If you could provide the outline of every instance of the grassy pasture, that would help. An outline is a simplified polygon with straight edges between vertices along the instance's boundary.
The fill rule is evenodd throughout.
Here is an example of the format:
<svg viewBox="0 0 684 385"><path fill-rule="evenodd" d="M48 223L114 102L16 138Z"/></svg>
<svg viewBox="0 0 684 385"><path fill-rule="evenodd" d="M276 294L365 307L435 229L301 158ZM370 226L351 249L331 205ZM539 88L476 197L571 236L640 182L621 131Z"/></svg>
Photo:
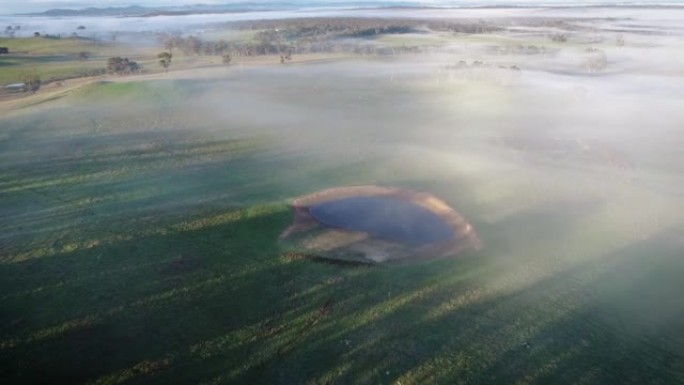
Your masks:
<svg viewBox="0 0 684 385"><path fill-rule="evenodd" d="M133 44L121 42L106 42L98 40L66 38L59 39L37 38L0 38L0 46L9 47L10 55L0 55L0 85L9 83L20 82L26 74L37 74L45 81L59 80L78 77L92 76L93 72L106 67L106 61L109 57L116 56L127 57L138 62L145 68L153 72L160 70L155 55L163 50L160 46L150 43L145 35L145 41L140 44ZM182 66L194 59L180 56L175 59L177 65ZM88 58L80 61L78 55L82 52L88 52Z"/></svg>
<svg viewBox="0 0 684 385"><path fill-rule="evenodd" d="M621 178L595 180L591 173L544 164L532 167L487 152L484 129L507 108L484 114L473 90L412 89L426 104L407 103L405 86L376 81L338 80L293 71L288 77L262 69L226 75L225 79L111 83L95 83L65 98L0 119L0 370L3 383L80 383L409 384L528 384L553 383L624 384L675 384L684 372L680 295L671 289L684 269L680 256L682 222L673 205L650 200L651 193L624 183ZM454 258L414 264L351 268L314 262L282 254L277 237L291 220L287 199L333 185L376 183L429 190L465 211L486 243L484 250ZM431 125L425 106L442 105L429 98L441 98L464 113L443 126L453 126L462 119L478 126L460 133L454 143L467 142L455 156L419 151L420 146L449 149L444 133L409 132L390 136L397 150L407 141L419 148L413 152L354 156L354 151L383 136L376 124L347 133L331 130L333 122L316 124L313 111L331 108L375 122L382 115L392 124L422 122L426 131ZM249 112L252 99L267 107L271 100L288 100L257 116ZM218 103L227 113L207 120L202 104ZM655 212L663 218L659 226L644 227L643 217ZM285 108L312 108L291 121ZM615 194L610 201L595 199L598 193ZM383 115L386 107L403 113L396 116ZM479 93L506 93L476 86ZM325 140L309 143L303 139L318 135ZM342 158L338 143L349 147ZM278 123L264 130L268 118ZM541 194L535 179L547 186Z"/></svg>
<svg viewBox="0 0 684 385"><path fill-rule="evenodd" d="M56 80L84 76L91 76L93 71L105 67L106 55L123 48L104 43L81 39L11 38L0 39L0 46L9 47L10 55L0 55L0 84L21 82L23 77L29 74L37 74L45 81ZM89 52L89 60L78 60L79 52Z"/></svg>
<svg viewBox="0 0 684 385"><path fill-rule="evenodd" d="M8 47L11 54L18 54L36 56L74 56L83 51L96 55L108 56L115 55L134 55L147 52L155 46L148 36L143 35L140 39L143 43L133 44L125 42L115 42L84 38L66 38L56 39L39 37L37 38L0 38L0 46Z"/></svg>
<svg viewBox="0 0 684 385"><path fill-rule="evenodd" d="M9 48L10 53L17 53L37 55L55 55L76 54L82 51L89 51L102 46L102 44L91 40L74 38L65 38L57 39L38 37L32 38L0 38L0 46Z"/></svg>
<svg viewBox="0 0 684 385"><path fill-rule="evenodd" d="M36 74L40 76L43 81L50 81L85 76L92 76L93 71L98 70L105 67L105 58L95 58L84 61L79 61L72 57L68 56L30 57L23 57L11 56L6 58L0 57L0 84L21 82L24 76L31 74Z"/></svg>

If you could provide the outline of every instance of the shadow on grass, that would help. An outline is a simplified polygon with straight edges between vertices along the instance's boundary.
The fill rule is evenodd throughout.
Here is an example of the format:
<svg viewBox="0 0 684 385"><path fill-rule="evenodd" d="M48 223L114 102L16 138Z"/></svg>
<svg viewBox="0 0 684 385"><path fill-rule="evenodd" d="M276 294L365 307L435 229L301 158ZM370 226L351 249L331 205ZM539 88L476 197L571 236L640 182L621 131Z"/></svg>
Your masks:
<svg viewBox="0 0 684 385"><path fill-rule="evenodd" d="M126 369L150 357L164 359L217 334L240 329L254 318L263 318L274 311L274 305L283 300L281 286L264 286L263 281L281 277L288 270L274 271L272 265L278 261L278 251L273 241L289 216L283 207L270 213L243 219L206 229L190 231L179 231L139 238L18 263L2 265L3 287L3 313L2 376L12 383L60 382L81 382Z"/></svg>
<svg viewBox="0 0 684 385"><path fill-rule="evenodd" d="M651 384L676 383L683 373L684 340L681 324L682 229L677 227L608 255L546 267L550 256L530 247L515 255L509 251L527 240L560 239L601 207L602 202L582 201L569 208L564 202L523 208L497 223L483 224L473 220L487 247L480 252L425 263L358 268L318 263L282 255L276 239L292 217L282 198L316 190L326 183L357 183L368 175L350 174L345 167L293 167L293 154L261 153L259 144L217 137L198 139L186 131L157 133L141 132L78 134L49 131L49 123L39 126L18 125L0 145L2 164L0 220L0 380L4 383L71 383L404 384L616 383ZM467 207L475 207L465 185L434 183L439 192L460 191ZM33 154L34 148L48 148L44 154ZM407 187L425 185L420 179Z"/></svg>
<svg viewBox="0 0 684 385"><path fill-rule="evenodd" d="M571 383L580 378L588 383L675 383L682 373L683 351L678 320L684 315L675 288L684 268L678 254L682 229L677 227L608 255L526 283L511 291L494 290L488 286L502 278L496 267L477 254L419 264L354 269L283 257L275 239L291 218L284 204L239 209L213 216L199 214L197 221L188 220L153 232L31 260L0 265L2 280L1 376L6 383L235 383L292 384L442 383L446 384Z"/></svg>
<svg viewBox="0 0 684 385"><path fill-rule="evenodd" d="M552 383L643 384L677 383L684 372L684 348L682 344L680 322L684 310L678 300L678 279L684 271L678 248L681 244L682 228L673 228L593 261L585 262L509 293L489 297L479 294L483 273L477 273L478 262L467 259L437 262L411 268L412 282L383 299L383 276L391 274L395 284L407 282L400 268L388 268L369 272L356 282L358 289L341 289L350 300L332 311L333 318L317 326L302 345L284 354L272 353L237 377L218 376L217 382L255 383L350 383L469 384ZM442 273L454 264L474 274L454 278ZM420 273L430 270L430 278Z"/></svg>

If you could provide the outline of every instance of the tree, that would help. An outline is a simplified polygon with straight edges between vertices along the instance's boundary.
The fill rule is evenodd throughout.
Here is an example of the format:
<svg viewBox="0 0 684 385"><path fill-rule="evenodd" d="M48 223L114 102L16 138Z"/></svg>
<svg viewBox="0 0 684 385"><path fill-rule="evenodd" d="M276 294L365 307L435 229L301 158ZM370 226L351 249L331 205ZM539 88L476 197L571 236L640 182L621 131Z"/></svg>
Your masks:
<svg viewBox="0 0 684 385"><path fill-rule="evenodd" d="M129 60L128 58L112 57L107 60L107 70L110 74L114 74L125 75L140 71L141 69L137 62Z"/></svg>
<svg viewBox="0 0 684 385"><path fill-rule="evenodd" d="M292 51L288 49L285 53L280 55L280 60L281 64L285 64L286 61L291 61L292 59Z"/></svg>
<svg viewBox="0 0 684 385"><path fill-rule="evenodd" d="M164 47L168 52L172 53L174 49L180 46L181 41L180 37L172 35L162 35L162 40Z"/></svg>
<svg viewBox="0 0 684 385"><path fill-rule="evenodd" d="M23 80L24 86L24 92L29 92L34 93L40 89L42 83L41 80L40 76L36 74L32 74L25 76Z"/></svg>
<svg viewBox="0 0 684 385"><path fill-rule="evenodd" d="M184 52L187 54L192 54L197 55L201 53L202 51L202 47L203 43L198 37L194 36L189 36L185 41Z"/></svg>
<svg viewBox="0 0 684 385"><path fill-rule="evenodd" d="M228 48L228 43L224 40L219 40L219 41L215 43L215 53L219 55L223 55Z"/></svg>
<svg viewBox="0 0 684 385"><path fill-rule="evenodd" d="M107 60L107 69L110 74L113 74L118 73L121 67L121 63L123 59L120 57L112 57Z"/></svg>
<svg viewBox="0 0 684 385"><path fill-rule="evenodd" d="M41 36L40 32L34 32L34 37L36 37L36 38Z"/></svg>
<svg viewBox="0 0 684 385"><path fill-rule="evenodd" d="M607 67L608 61L607 56L603 50L592 48L586 50L589 54L583 63L587 71L593 73L599 72L603 70Z"/></svg>
<svg viewBox="0 0 684 385"><path fill-rule="evenodd" d="M168 67L170 66L172 58L172 54L169 52L163 52L159 54L158 53L159 63L165 70L166 71L168 71Z"/></svg>
<svg viewBox="0 0 684 385"><path fill-rule="evenodd" d="M562 34L558 33L560 34L555 34L551 35L550 39L554 42L561 43L565 43L568 41L568 37L566 34Z"/></svg>
<svg viewBox="0 0 684 385"><path fill-rule="evenodd" d="M216 43L209 41L207 42L203 42L202 45L202 53L205 55L215 55L216 53Z"/></svg>
<svg viewBox="0 0 684 385"><path fill-rule="evenodd" d="M222 55L223 63L224 64L228 66L228 64L229 66L232 59L232 57L229 53L227 54Z"/></svg>

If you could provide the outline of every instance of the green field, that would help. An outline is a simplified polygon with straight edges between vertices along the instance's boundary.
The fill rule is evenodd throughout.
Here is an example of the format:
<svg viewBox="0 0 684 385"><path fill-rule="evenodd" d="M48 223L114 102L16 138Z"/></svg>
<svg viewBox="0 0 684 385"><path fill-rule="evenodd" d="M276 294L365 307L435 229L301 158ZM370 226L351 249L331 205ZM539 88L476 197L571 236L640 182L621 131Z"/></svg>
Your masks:
<svg viewBox="0 0 684 385"><path fill-rule="evenodd" d="M361 76L342 72L333 64L310 66L235 70L213 79L93 84L55 101L28 107L0 119L0 377L3 383L182 384L676 384L684 375L680 279L684 266L681 256L682 208L679 198L656 192L588 152L561 157L540 153L530 158L499 146L496 139L527 132L502 129L498 122L505 118L513 127L531 117L539 120L558 100L554 90L537 90L481 84L444 86L409 78L404 82L386 77L387 69L366 64L348 64ZM301 259L283 253L277 237L291 220L289 199L324 188L371 183L433 192L470 218L486 246L482 250L436 261L366 267L347 267ZM519 101L536 100L538 108L521 110ZM586 113L586 106L569 107L565 114ZM654 158L649 167L668 173Z"/></svg>
<svg viewBox="0 0 684 385"><path fill-rule="evenodd" d="M22 82L25 76L35 74L39 75L43 81L50 82L48 81L67 79L86 76L92 76L95 71L105 68L105 59L93 59L86 61L78 61L71 57L63 57L55 56L35 58L29 57L14 57L0 58L0 84L18 83Z"/></svg>
<svg viewBox="0 0 684 385"><path fill-rule="evenodd" d="M153 44L146 40L139 45L98 40L69 38L55 39L41 38L0 38L0 47L9 47L10 55L0 55L0 85L21 82L25 76L33 74L39 75L44 82L67 79L92 76L106 67L107 58L115 56L127 57L136 61L148 70L153 72L161 70L156 59L156 54L162 50L161 44ZM179 57L175 60L182 65L193 58ZM87 59L79 61L79 55L82 51L87 53Z"/></svg>
<svg viewBox="0 0 684 385"><path fill-rule="evenodd" d="M66 38L56 39L39 37L35 38L0 38L0 46L9 48L10 53L16 53L38 55L53 55L76 54L82 51L94 50L100 47L106 46L107 44L97 42L85 39L73 38Z"/></svg>

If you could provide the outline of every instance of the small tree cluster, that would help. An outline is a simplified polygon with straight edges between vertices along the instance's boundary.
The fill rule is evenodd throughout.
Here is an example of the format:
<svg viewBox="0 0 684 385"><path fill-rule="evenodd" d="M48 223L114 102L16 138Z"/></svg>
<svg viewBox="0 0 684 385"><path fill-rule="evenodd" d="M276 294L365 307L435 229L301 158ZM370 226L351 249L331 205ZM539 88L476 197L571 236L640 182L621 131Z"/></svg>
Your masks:
<svg viewBox="0 0 684 385"><path fill-rule="evenodd" d="M23 88L24 92L29 92L34 93L39 90L42 84L42 82L40 76L35 74L30 74L32 75L28 75L23 78L24 87Z"/></svg>
<svg viewBox="0 0 684 385"><path fill-rule="evenodd" d="M223 64L227 65L226 66L230 65L231 60L232 62L232 58L231 54L226 54L222 55Z"/></svg>
<svg viewBox="0 0 684 385"><path fill-rule="evenodd" d="M158 53L159 64L163 67L165 71L168 71L168 67L170 66L173 54L169 52L163 52L159 54Z"/></svg>
<svg viewBox="0 0 684 385"><path fill-rule="evenodd" d="M584 66L588 72L592 73L596 73L602 71L607 67L608 63L607 55L602 50L594 48L588 48L586 51L588 54L583 63Z"/></svg>
<svg viewBox="0 0 684 385"><path fill-rule="evenodd" d="M550 36L550 40L557 43L565 43L568 41L568 37L566 34L562 34L561 33L557 34L554 34Z"/></svg>
<svg viewBox="0 0 684 385"><path fill-rule="evenodd" d="M165 48L168 52L172 53L174 49L178 49L186 55L222 55L229 49L229 45L225 40L213 41L204 41L195 36L190 36L185 38L174 35L162 35L160 38Z"/></svg>
<svg viewBox="0 0 684 385"><path fill-rule="evenodd" d="M6 27L5 32L6 35L11 38L14 38L16 33L19 28L20 27L16 27L16 28L10 25Z"/></svg>
<svg viewBox="0 0 684 385"><path fill-rule="evenodd" d="M281 39L288 41L305 38L310 39L324 39L358 37L370 37L382 34L398 34L419 32L427 28L433 31L463 33L485 33L498 31L503 28L495 23L489 23L482 21L460 20L433 20L349 17L323 17L319 18L305 18L252 20L233 22L232 26L237 29L258 31L255 37L258 41L264 38L269 41L275 41Z"/></svg>
<svg viewBox="0 0 684 385"><path fill-rule="evenodd" d="M280 60L281 64L283 64L287 61L291 61L292 59L292 52L289 50L282 54L280 56Z"/></svg>
<svg viewBox="0 0 684 385"><path fill-rule="evenodd" d="M543 55L547 53L547 48L543 46L530 45L524 46L526 45L518 44L520 45L512 46L506 45L498 47L498 53L506 55L506 54L525 55Z"/></svg>
<svg viewBox="0 0 684 385"><path fill-rule="evenodd" d="M135 61L132 61L127 58L116 57L112 57L107 60L107 69L108 73L113 74L125 75L139 72L141 68Z"/></svg>
<svg viewBox="0 0 684 385"><path fill-rule="evenodd" d="M383 47L367 38L385 34L394 34L417 33L427 29L440 32L465 33L487 33L502 30L497 24L480 21L456 21L373 18L339 18L302 18L283 20L254 20L231 23L231 27L240 30L248 30L255 31L254 38L249 40L227 42L222 40L216 41L203 40L196 36L183 37L175 34L162 34L158 36L166 51L172 53L176 48L187 55L216 55L222 57L229 52L232 57L244 56L277 55L283 64L291 59L291 54L299 54L333 52L350 52L366 55L392 55L406 53L421 53L423 48L417 46Z"/></svg>

